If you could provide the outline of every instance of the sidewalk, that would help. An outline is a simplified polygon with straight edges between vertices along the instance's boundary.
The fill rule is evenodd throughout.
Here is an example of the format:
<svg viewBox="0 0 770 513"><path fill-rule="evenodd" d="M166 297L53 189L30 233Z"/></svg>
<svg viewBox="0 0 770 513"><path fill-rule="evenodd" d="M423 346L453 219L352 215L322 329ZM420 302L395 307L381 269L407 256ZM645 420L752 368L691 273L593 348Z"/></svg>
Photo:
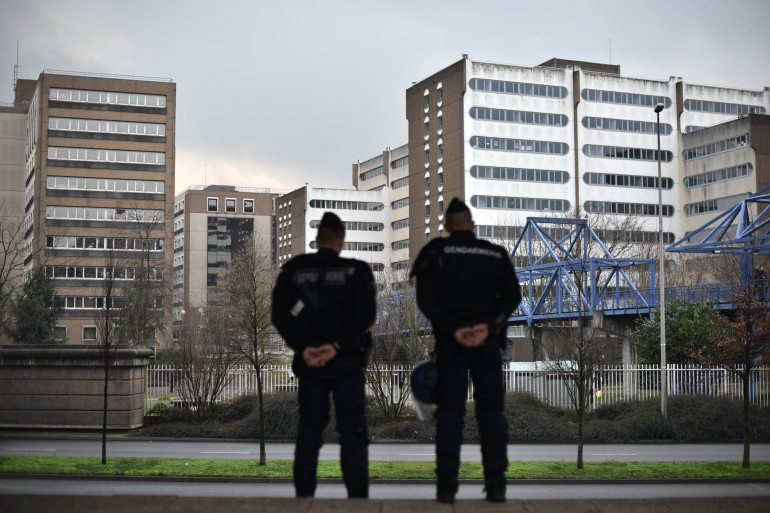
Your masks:
<svg viewBox="0 0 770 513"><path fill-rule="evenodd" d="M440 504L431 500L373 500L258 498L212 498L165 496L36 496L6 495L0 497L0 509L5 513L178 513L345 513L451 513L490 512L531 513L604 513L640 512L661 513L673 512L692 513L764 513L768 511L767 497L745 498L595 500L509 500L505 503L494 504L481 500L459 500L453 505Z"/></svg>

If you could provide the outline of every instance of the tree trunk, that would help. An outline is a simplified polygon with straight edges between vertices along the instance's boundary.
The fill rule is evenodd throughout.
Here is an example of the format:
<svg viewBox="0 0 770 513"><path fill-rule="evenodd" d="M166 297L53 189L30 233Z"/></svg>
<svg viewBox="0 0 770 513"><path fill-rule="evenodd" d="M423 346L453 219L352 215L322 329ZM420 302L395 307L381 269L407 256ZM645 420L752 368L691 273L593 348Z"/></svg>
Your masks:
<svg viewBox="0 0 770 513"><path fill-rule="evenodd" d="M750 468L750 455L751 435L750 412L749 386L751 373L751 368L747 365L745 371L742 376L743 386L743 402L744 438L743 455L742 468Z"/></svg>
<svg viewBox="0 0 770 513"><path fill-rule="evenodd" d="M256 367L257 376L258 394L259 422L259 433L260 455L259 465L262 466L266 465L266 456L265 433L264 407L263 400L263 388L261 368L258 364Z"/></svg>
<svg viewBox="0 0 770 513"><path fill-rule="evenodd" d="M104 375L103 398L103 417L102 436L101 459L101 464L106 465L106 447L107 425L108 399L109 368L109 361L105 358L104 367Z"/></svg>
<svg viewBox="0 0 770 513"><path fill-rule="evenodd" d="M579 405L577 415L578 413L578 433L577 456L577 469L584 469L583 455L584 425L584 408Z"/></svg>

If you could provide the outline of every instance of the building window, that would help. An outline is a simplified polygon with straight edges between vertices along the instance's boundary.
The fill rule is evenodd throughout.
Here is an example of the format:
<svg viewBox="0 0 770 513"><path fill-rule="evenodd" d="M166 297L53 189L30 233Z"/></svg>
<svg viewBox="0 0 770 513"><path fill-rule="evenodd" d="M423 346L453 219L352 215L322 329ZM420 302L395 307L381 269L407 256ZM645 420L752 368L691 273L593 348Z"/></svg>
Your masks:
<svg viewBox="0 0 770 513"><path fill-rule="evenodd" d="M438 121L438 130L439 136L442 132L443 130L443 117L441 114L441 112L439 112L439 115L437 119Z"/></svg>
<svg viewBox="0 0 770 513"><path fill-rule="evenodd" d="M438 214L439 220L441 220L443 216L444 212L444 203L443 196L440 196L438 202L438 207L439 209Z"/></svg>
<svg viewBox="0 0 770 513"><path fill-rule="evenodd" d="M409 182L409 178L408 176L392 181L391 184L391 188L395 190L396 189L402 188L408 186Z"/></svg>
<svg viewBox="0 0 770 513"><path fill-rule="evenodd" d="M471 205L478 208L489 209L520 210L565 212L570 210L570 202L566 200L556 199L495 196L489 196L475 195L471 197Z"/></svg>
<svg viewBox="0 0 770 513"><path fill-rule="evenodd" d="M243 202L243 212L246 213L254 213L254 200L252 199L244 199Z"/></svg>
<svg viewBox="0 0 770 513"><path fill-rule="evenodd" d="M401 208L408 207L409 203L409 198L407 197L408 198L403 198L392 202L391 206L392 210L396 210Z"/></svg>
<svg viewBox="0 0 770 513"><path fill-rule="evenodd" d="M133 221L154 223L162 223L164 220L164 210L147 210L116 208L107 208L64 206L46 206L46 219L62 219L96 221L115 221L119 222L128 221Z"/></svg>
<svg viewBox="0 0 770 513"><path fill-rule="evenodd" d="M393 161L392 161L390 165L391 169L396 169L408 165L409 158L408 155L407 156L399 158Z"/></svg>
<svg viewBox="0 0 770 513"><path fill-rule="evenodd" d="M398 271L407 269L409 266L409 261L407 260L403 260L401 261L397 261L392 263L390 268L394 271Z"/></svg>
<svg viewBox="0 0 770 513"><path fill-rule="evenodd" d="M68 118L49 117L49 129L51 130L122 135L133 135L165 137L165 124L112 121Z"/></svg>
<svg viewBox="0 0 770 513"><path fill-rule="evenodd" d="M47 188L61 190L99 191L116 192L127 192L153 194L164 193L165 187L165 182L161 181L132 180L78 177L53 176L49 175L47 178ZM178 203L176 211L180 210Z"/></svg>
<svg viewBox="0 0 770 513"><path fill-rule="evenodd" d="M657 134L657 123L623 119L619 119L595 117L583 117L582 122L584 128L610 131L627 132L649 134ZM670 135L673 130L671 125L666 123L660 123L661 135Z"/></svg>
<svg viewBox="0 0 770 513"><path fill-rule="evenodd" d="M583 152L587 157L604 158L611 158L635 160L657 161L657 150L653 149L623 147L596 145L584 145ZM673 158L673 153L669 151L665 150L661 152L661 162L670 162Z"/></svg>
<svg viewBox="0 0 770 513"><path fill-rule="evenodd" d="M425 163L426 167L429 165L430 161L430 150L431 149L427 148L425 150Z"/></svg>
<svg viewBox="0 0 770 513"><path fill-rule="evenodd" d="M766 113L766 108L763 106L707 101L692 99L686 99L684 102L684 109L694 111L712 113L728 114L737 116L739 115L744 116L754 112L764 114Z"/></svg>
<svg viewBox="0 0 770 513"><path fill-rule="evenodd" d="M156 252L163 251L164 243L164 239L120 238L90 237L73 236L46 236L46 248L57 249L107 250L130 251L145 251Z"/></svg>
<svg viewBox="0 0 770 513"><path fill-rule="evenodd" d="M162 95L139 94L85 90L81 90L57 88L51 88L49 92L49 100L71 102L94 103L162 108L166 108L166 96Z"/></svg>
<svg viewBox="0 0 770 513"><path fill-rule="evenodd" d="M567 125L568 121L567 116L562 114L520 111L477 107L470 108L470 116L474 119L490 121L495 121L511 123L562 127Z"/></svg>
<svg viewBox="0 0 770 513"><path fill-rule="evenodd" d="M82 344L87 345L97 345L97 326L90 326L86 325L82 327Z"/></svg>
<svg viewBox="0 0 770 513"><path fill-rule="evenodd" d="M749 162L744 164L702 173L684 178L684 184L686 188L696 187L747 176L752 172L753 166Z"/></svg>
<svg viewBox="0 0 770 513"><path fill-rule="evenodd" d="M429 200L426 200L425 207L425 217L426 223L429 222L430 218L430 214L431 212L430 208L430 204Z"/></svg>
<svg viewBox="0 0 770 513"><path fill-rule="evenodd" d="M98 149L59 147L53 147L49 146L48 151L48 160L77 161L125 164L154 165L161 166L165 165L165 153L156 152Z"/></svg>
<svg viewBox="0 0 770 513"><path fill-rule="evenodd" d="M391 226L392 230L398 230L404 228L408 228L409 224L409 220L410 219L406 218L404 219L398 220L391 223Z"/></svg>
<svg viewBox="0 0 770 513"><path fill-rule="evenodd" d="M440 142L438 145L438 160L440 163L443 158L443 143Z"/></svg>
<svg viewBox="0 0 770 513"><path fill-rule="evenodd" d="M409 245L409 241L408 239L404 239L402 240L396 241L391 244L392 250L395 251L406 249L408 249Z"/></svg>
<svg viewBox="0 0 770 513"><path fill-rule="evenodd" d="M617 202L587 201L584 204L585 211L589 213L608 214L648 216L659 216L658 204L627 203ZM670 205L663 205L662 215L668 217L673 216L675 208Z"/></svg>
<svg viewBox="0 0 770 513"><path fill-rule="evenodd" d="M439 167L438 171L438 175L439 181L438 188L439 192L443 192L444 183L444 179L443 168Z"/></svg>
<svg viewBox="0 0 770 513"><path fill-rule="evenodd" d="M207 211L210 212L217 212L218 210L218 198L213 198L209 197L208 199L207 197Z"/></svg>
<svg viewBox="0 0 770 513"><path fill-rule="evenodd" d="M443 87L441 83L440 82L437 86L438 101L439 105L443 102Z"/></svg>
<svg viewBox="0 0 770 513"><path fill-rule="evenodd" d="M611 91L590 89L585 89L581 92L581 96L584 100L596 102L610 103L639 106L652 107L660 103L664 104L665 109L671 106L670 98L663 96L640 94L615 91Z"/></svg>
<svg viewBox="0 0 770 513"><path fill-rule="evenodd" d="M429 173L426 172L425 177L425 191L426 195L429 194L430 190L430 177Z"/></svg>
<svg viewBox="0 0 770 513"><path fill-rule="evenodd" d="M425 130L424 135L426 139L426 141L430 134L430 125L429 121L426 120L424 123Z"/></svg>
<svg viewBox="0 0 770 513"><path fill-rule="evenodd" d="M53 336L55 343L60 344L66 344L67 340L67 336L68 330L67 326L56 325L53 329Z"/></svg>
<svg viewBox="0 0 770 513"><path fill-rule="evenodd" d="M365 181L371 179L375 177L383 174L383 166L379 166L375 168L360 174L360 180Z"/></svg>
<svg viewBox="0 0 770 513"><path fill-rule="evenodd" d="M472 136L470 140L471 147L475 149L497 151L525 152L558 155L566 155L569 150L569 145L566 143L547 141L526 140L501 138L478 136Z"/></svg>
<svg viewBox="0 0 770 513"><path fill-rule="evenodd" d="M498 93L548 97L553 98L566 98L567 94L567 90L565 87L540 84L473 78L469 81L469 85L472 90L494 92Z"/></svg>
<svg viewBox="0 0 770 513"><path fill-rule="evenodd" d="M567 183L569 179L569 174L564 171L554 170L532 169L499 167L485 166L472 166L470 170L471 176L478 179L519 181L532 182L555 183Z"/></svg>
<svg viewBox="0 0 770 513"><path fill-rule="evenodd" d="M747 146L748 140L748 134L743 134L738 136L715 142L693 148L687 149L682 153L685 160L691 160L744 147Z"/></svg>
<svg viewBox="0 0 770 513"><path fill-rule="evenodd" d="M382 231L384 228L384 224L376 222L354 221L345 221L344 224L346 231ZM310 220L309 227L313 229L318 229L320 226L321 220Z"/></svg>
<svg viewBox="0 0 770 513"><path fill-rule="evenodd" d="M684 205L684 211L686 216L691 216L718 211L724 211L738 204L746 198L749 197L749 194L742 194L733 196L713 199Z"/></svg>
<svg viewBox="0 0 770 513"><path fill-rule="evenodd" d="M426 89L424 93L424 110L426 113L429 109L430 105L430 95L428 90Z"/></svg>
<svg viewBox="0 0 770 513"><path fill-rule="evenodd" d="M229 213L235 213L236 211L236 199L234 198L226 198L226 207L225 211Z"/></svg>
<svg viewBox="0 0 770 513"><path fill-rule="evenodd" d="M586 184L625 187L658 189L658 181L657 177L649 176L643 176L603 173L585 173L583 179ZM673 179L664 177L662 180L663 189L672 189L673 185Z"/></svg>
<svg viewBox="0 0 770 513"><path fill-rule="evenodd" d="M384 205L382 203L374 202L361 202L353 201L331 200L324 200L314 199L309 201L309 206L312 208L326 209L351 210L380 211L384 209Z"/></svg>

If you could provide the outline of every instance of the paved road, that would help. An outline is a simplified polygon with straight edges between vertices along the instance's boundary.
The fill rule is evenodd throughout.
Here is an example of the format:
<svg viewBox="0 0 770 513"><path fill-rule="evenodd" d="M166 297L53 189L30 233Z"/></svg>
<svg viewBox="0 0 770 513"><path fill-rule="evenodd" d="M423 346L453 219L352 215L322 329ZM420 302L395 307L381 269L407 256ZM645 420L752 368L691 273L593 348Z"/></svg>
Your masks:
<svg viewBox="0 0 770 513"><path fill-rule="evenodd" d="M587 444L584 448L584 461L740 461L742 457L742 444L694 444L649 443L645 444ZM117 439L108 439L108 457L149 457L172 458L237 459L253 459L258 457L258 444L250 442L195 441L160 441ZM27 438L0 438L0 455L101 456L101 439ZM576 444L509 444L508 449L509 459L513 461L573 461L576 456ZM386 461L433 461L435 457L434 446L430 444L396 443L375 443L370 446L370 459ZM267 445L268 459L294 459L294 446L290 443L271 443ZM751 461L770 461L770 444L752 444ZM462 453L462 461L480 461L480 450L477 444L465 444ZM321 460L335 460L339 458L339 446L333 442L322 447Z"/></svg>
<svg viewBox="0 0 770 513"><path fill-rule="evenodd" d="M288 482L272 483L218 482L162 482L121 480L37 479L0 478L0 495L53 495L108 496L117 495L148 496L171 495L183 497L294 497L294 486ZM508 484L507 494L510 499L536 500L543 499L657 499L690 497L699 498L724 497L767 497L770 501L770 483L652 484L586 484L550 483L546 484ZM435 484L396 483L372 483L369 496L374 499L435 499ZM343 498L347 495L342 484L321 483L315 495L319 498ZM482 484L462 483L458 493L457 499L483 499Z"/></svg>

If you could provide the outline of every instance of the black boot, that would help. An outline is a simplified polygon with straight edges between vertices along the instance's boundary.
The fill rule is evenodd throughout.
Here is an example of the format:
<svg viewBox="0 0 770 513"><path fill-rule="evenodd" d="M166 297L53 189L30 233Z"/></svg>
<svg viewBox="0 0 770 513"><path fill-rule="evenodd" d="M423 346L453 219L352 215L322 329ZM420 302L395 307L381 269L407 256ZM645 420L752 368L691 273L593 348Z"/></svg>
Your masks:
<svg viewBox="0 0 770 513"><path fill-rule="evenodd" d="M486 479L485 489L486 495L486 500L492 502L505 502L506 498L506 482L504 476Z"/></svg>
<svg viewBox="0 0 770 513"><path fill-rule="evenodd" d="M458 487L456 482L452 483L448 483L439 481L437 485L437 501L441 503L454 503L455 497L456 492Z"/></svg>

